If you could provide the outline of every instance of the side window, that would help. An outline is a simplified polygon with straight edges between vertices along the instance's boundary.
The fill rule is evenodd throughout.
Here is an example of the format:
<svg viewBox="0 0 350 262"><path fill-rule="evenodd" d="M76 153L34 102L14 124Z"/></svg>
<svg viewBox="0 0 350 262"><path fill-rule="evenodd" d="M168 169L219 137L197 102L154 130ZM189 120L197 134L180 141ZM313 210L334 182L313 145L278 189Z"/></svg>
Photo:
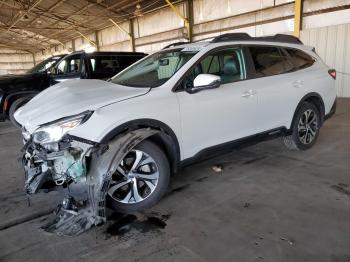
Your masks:
<svg viewBox="0 0 350 262"><path fill-rule="evenodd" d="M193 67L193 69L188 72L184 79L182 83L182 89L192 88L194 79L200 74L213 74L221 77L221 84L225 84L246 79L246 72L243 51L241 48L230 48L223 50L217 51L201 59L199 63Z"/></svg>
<svg viewBox="0 0 350 262"><path fill-rule="evenodd" d="M301 51L296 49L287 48L284 50L286 50L290 57L292 63L294 64L295 70L298 70L303 69L309 67L313 65L315 61L312 57L305 53Z"/></svg>
<svg viewBox="0 0 350 262"><path fill-rule="evenodd" d="M68 57L60 62L57 67L57 74L75 74L81 72L81 62L80 55L76 56L72 56Z"/></svg>
<svg viewBox="0 0 350 262"><path fill-rule="evenodd" d="M106 56L98 55L96 56L90 56L89 55L88 60L90 63L92 71L92 73L99 74L104 74L108 73L112 75L115 74L120 71L120 65L117 56Z"/></svg>
<svg viewBox="0 0 350 262"><path fill-rule="evenodd" d="M276 47L260 46L250 46L249 48L255 68L257 77L270 76L276 75L293 71L295 66L291 63L286 55L280 49Z"/></svg>

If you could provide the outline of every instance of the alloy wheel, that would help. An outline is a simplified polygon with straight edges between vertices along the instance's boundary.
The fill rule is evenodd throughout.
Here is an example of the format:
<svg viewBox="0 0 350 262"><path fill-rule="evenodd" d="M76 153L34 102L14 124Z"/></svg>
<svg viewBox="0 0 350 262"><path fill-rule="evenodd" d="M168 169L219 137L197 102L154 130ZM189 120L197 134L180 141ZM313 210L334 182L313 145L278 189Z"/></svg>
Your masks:
<svg viewBox="0 0 350 262"><path fill-rule="evenodd" d="M315 111L311 109L307 109L301 116L299 120L298 127L298 134L300 142L306 145L311 143L315 140L318 130L318 119L317 115Z"/></svg>
<svg viewBox="0 0 350 262"><path fill-rule="evenodd" d="M108 191L109 196L114 200L121 203L132 204L138 203L149 197L155 190L157 186L159 178L159 174L158 167L154 159L146 153L140 150L131 150L122 161L115 172L112 177L111 185Z"/></svg>

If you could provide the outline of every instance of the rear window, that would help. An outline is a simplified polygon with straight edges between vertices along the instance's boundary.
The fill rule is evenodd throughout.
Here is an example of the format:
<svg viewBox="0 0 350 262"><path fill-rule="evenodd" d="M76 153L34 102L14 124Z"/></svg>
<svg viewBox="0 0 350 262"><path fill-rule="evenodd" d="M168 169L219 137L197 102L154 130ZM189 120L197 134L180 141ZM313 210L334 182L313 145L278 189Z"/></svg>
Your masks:
<svg viewBox="0 0 350 262"><path fill-rule="evenodd" d="M300 51L300 50L288 48L285 48L286 52L289 54L291 62L292 62L295 68L295 70L298 70L303 69L309 67L313 65L315 61L314 58L313 58L304 52Z"/></svg>
<svg viewBox="0 0 350 262"><path fill-rule="evenodd" d="M259 77L270 76L290 72L294 70L294 66L288 58L287 55L282 52L282 50L276 47L264 46L253 46L249 47L256 72L256 76Z"/></svg>
<svg viewBox="0 0 350 262"><path fill-rule="evenodd" d="M144 56L114 55L96 55L94 56L90 56L87 58L90 65L92 74L92 78L102 79L106 79L110 78L137 61L143 57Z"/></svg>
<svg viewBox="0 0 350 262"><path fill-rule="evenodd" d="M93 73L115 73L119 71L120 69L119 61L117 56L92 56L94 57L89 57L88 59L90 63L91 67Z"/></svg>

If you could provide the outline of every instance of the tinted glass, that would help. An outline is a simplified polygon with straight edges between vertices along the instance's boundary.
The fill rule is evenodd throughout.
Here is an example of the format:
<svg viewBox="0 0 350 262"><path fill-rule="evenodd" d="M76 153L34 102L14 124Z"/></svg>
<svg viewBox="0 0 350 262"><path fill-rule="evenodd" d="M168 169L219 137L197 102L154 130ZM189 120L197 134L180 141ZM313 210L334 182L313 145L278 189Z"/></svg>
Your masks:
<svg viewBox="0 0 350 262"><path fill-rule="evenodd" d="M229 49L221 50L211 54L205 57L187 74L182 83L182 89L192 88L194 79L200 74L213 74L221 77L221 84L225 84L245 79L246 77L244 59L243 50L240 48L231 48Z"/></svg>
<svg viewBox="0 0 350 262"><path fill-rule="evenodd" d="M275 47L252 46L249 47L252 57L253 62L255 67L257 77L269 76L276 75L293 71L294 67L292 63L288 60L287 54L286 56L279 48Z"/></svg>
<svg viewBox="0 0 350 262"><path fill-rule="evenodd" d="M92 73L97 73L95 74L104 73L109 73L113 75L120 71L121 67L117 56L91 56L93 57L88 57L88 61L90 64Z"/></svg>
<svg viewBox="0 0 350 262"><path fill-rule="evenodd" d="M80 55L78 56L72 56L68 57L60 62L57 67L57 74L75 74L80 72L81 70L81 62Z"/></svg>
<svg viewBox="0 0 350 262"><path fill-rule="evenodd" d="M184 65L195 55L197 51L190 51L179 49L175 50L159 52L149 56L141 62L136 64L132 66L128 69L111 80L111 82L122 85L134 87L158 87L166 82Z"/></svg>
<svg viewBox="0 0 350 262"><path fill-rule="evenodd" d="M61 58L61 56L57 56L59 57L53 57L45 60L38 64L28 71L28 73L34 73L43 72L50 69L52 67L56 65L57 63Z"/></svg>
<svg viewBox="0 0 350 262"><path fill-rule="evenodd" d="M136 62L144 57L145 56L140 55L136 56L132 56L127 55L123 56L120 56L119 58L119 62L122 69L122 70Z"/></svg>
<svg viewBox="0 0 350 262"><path fill-rule="evenodd" d="M291 62L293 63L296 70L303 69L308 67L314 64L315 60L312 57L305 53L299 50L295 49L288 49L288 48L284 50L286 50L290 56Z"/></svg>

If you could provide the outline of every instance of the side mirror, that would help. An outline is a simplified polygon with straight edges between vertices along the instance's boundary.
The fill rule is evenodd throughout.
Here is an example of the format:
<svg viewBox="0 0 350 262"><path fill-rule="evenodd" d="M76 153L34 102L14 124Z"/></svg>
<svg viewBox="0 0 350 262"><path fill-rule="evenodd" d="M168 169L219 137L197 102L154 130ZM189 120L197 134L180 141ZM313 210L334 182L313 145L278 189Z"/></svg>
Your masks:
<svg viewBox="0 0 350 262"><path fill-rule="evenodd" d="M193 94L203 90L205 90L217 88L220 86L221 80L220 76L218 76L210 74L200 74L194 79L193 84L193 88L186 89L187 92L191 94Z"/></svg>

